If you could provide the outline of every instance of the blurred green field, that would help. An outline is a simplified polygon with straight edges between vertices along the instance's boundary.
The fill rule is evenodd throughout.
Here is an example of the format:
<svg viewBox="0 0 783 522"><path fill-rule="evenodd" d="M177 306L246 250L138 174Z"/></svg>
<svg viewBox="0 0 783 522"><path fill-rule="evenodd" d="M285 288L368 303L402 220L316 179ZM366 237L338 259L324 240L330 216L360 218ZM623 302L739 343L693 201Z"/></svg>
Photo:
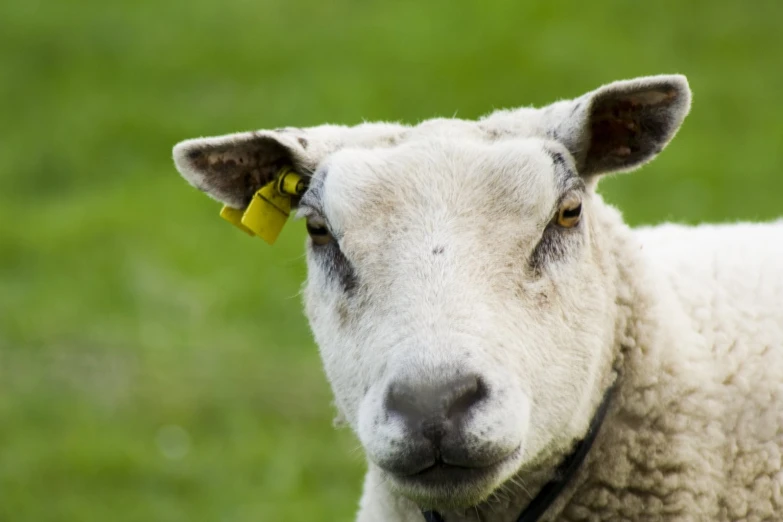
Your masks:
<svg viewBox="0 0 783 522"><path fill-rule="evenodd" d="M776 0L735 1L577 2L330 1L168 0L5 0L0 8L0 522L96 521L351 521L360 492L363 459L350 432L332 429L330 393L300 307L299 286L304 277L301 227L290 226L274 249L248 238L217 218L218 206L188 186L175 174L169 148L180 139L249 129L384 120L415 122L435 115L474 118L495 108L544 103L579 94L611 80L665 72L687 73L695 94L693 111L672 147L640 173L607 181L600 188L633 222L769 219L783 214L783 2Z"/></svg>

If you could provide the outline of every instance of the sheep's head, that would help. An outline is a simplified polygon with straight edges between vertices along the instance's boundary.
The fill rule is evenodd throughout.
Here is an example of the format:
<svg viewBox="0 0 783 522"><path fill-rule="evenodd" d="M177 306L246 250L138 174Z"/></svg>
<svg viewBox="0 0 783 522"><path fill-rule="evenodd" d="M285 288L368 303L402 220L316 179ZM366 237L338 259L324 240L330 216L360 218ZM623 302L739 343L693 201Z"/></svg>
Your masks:
<svg viewBox="0 0 783 522"><path fill-rule="evenodd" d="M311 234L306 246L309 273L305 290L306 311L341 413L359 437L371 462L387 476L389 485L420 504L436 508L476 505L511 478L552 452L566 448L585 433L612 362L617 298L610 238L606 238L606 212L593 190L600 174L634 169L654 156L670 141L690 108L690 90L682 76L660 76L610 84L574 100L559 102L545 108L497 112L479 121L431 120L414 127L387 124L266 131L182 142L174 150L177 167L192 184L223 202L239 208L282 166L289 165L309 178L309 188L296 205Z"/></svg>

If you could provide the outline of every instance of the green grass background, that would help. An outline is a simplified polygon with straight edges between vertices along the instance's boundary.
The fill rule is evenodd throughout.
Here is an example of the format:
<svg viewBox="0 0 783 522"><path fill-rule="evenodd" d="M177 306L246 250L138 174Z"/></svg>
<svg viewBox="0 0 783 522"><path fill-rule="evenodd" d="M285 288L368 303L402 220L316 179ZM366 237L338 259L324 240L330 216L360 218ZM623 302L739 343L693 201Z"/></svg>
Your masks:
<svg viewBox="0 0 783 522"><path fill-rule="evenodd" d="M194 0L6 0L0 4L0 522L96 521L351 521L360 492L364 461L350 432L331 428L331 398L297 296L304 274L301 226L289 226L274 249L252 240L218 219L218 206L181 181L170 161L170 147L180 139L249 129L382 120L418 121L435 115L474 118L495 108L544 103L577 95L611 80L665 72L687 73L694 91L694 110L671 148L643 171L604 182L600 190L623 209L629 222L770 219L783 213L783 1L524 1Z"/></svg>

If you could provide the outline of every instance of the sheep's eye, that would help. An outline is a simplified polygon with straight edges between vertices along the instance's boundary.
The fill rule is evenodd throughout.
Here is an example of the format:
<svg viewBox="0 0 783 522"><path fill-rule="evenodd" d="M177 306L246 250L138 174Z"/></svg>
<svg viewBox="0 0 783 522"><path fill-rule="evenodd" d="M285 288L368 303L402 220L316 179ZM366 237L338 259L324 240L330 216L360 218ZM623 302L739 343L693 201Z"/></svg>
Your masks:
<svg viewBox="0 0 783 522"><path fill-rule="evenodd" d="M573 228L579 223L581 216L582 205L580 200L576 198L568 198L561 204L556 217L556 224L561 227L566 228Z"/></svg>
<svg viewBox="0 0 783 522"><path fill-rule="evenodd" d="M328 228L323 220L314 218L312 218L307 220L306 224L306 228L312 240L313 244L321 246L328 244L333 240L333 238Z"/></svg>

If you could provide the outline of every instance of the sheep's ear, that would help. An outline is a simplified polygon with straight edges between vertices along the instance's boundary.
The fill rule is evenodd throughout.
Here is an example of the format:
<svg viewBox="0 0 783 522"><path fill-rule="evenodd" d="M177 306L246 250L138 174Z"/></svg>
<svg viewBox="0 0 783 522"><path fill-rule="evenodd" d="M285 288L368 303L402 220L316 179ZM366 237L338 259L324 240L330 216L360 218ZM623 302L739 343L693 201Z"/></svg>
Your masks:
<svg viewBox="0 0 783 522"><path fill-rule="evenodd" d="M304 128L287 128L274 131L262 131L232 134L218 137L190 139L177 144L173 150L174 161L178 170L190 184L221 202L235 208L245 208L257 190L270 181L283 166L290 166L301 175L308 176L332 153L346 146L359 147L387 146L395 143L406 130L405 126L389 123L366 123L352 127L329 125Z"/></svg>
<svg viewBox="0 0 783 522"><path fill-rule="evenodd" d="M173 149L174 160L178 170L189 183L219 201L236 208L245 208L258 189L273 179L274 175L284 166L293 166L298 170L307 169L305 150L307 143L305 139L286 132L261 131L226 135L218 137L189 139L178 144Z"/></svg>
<svg viewBox="0 0 783 522"><path fill-rule="evenodd" d="M584 176L591 176L634 169L650 160L660 152L675 135L690 109L691 94L686 77L679 75L661 75L611 83L572 101L555 104L548 113L545 108L543 126L549 136L564 143L576 160L579 173Z"/></svg>

